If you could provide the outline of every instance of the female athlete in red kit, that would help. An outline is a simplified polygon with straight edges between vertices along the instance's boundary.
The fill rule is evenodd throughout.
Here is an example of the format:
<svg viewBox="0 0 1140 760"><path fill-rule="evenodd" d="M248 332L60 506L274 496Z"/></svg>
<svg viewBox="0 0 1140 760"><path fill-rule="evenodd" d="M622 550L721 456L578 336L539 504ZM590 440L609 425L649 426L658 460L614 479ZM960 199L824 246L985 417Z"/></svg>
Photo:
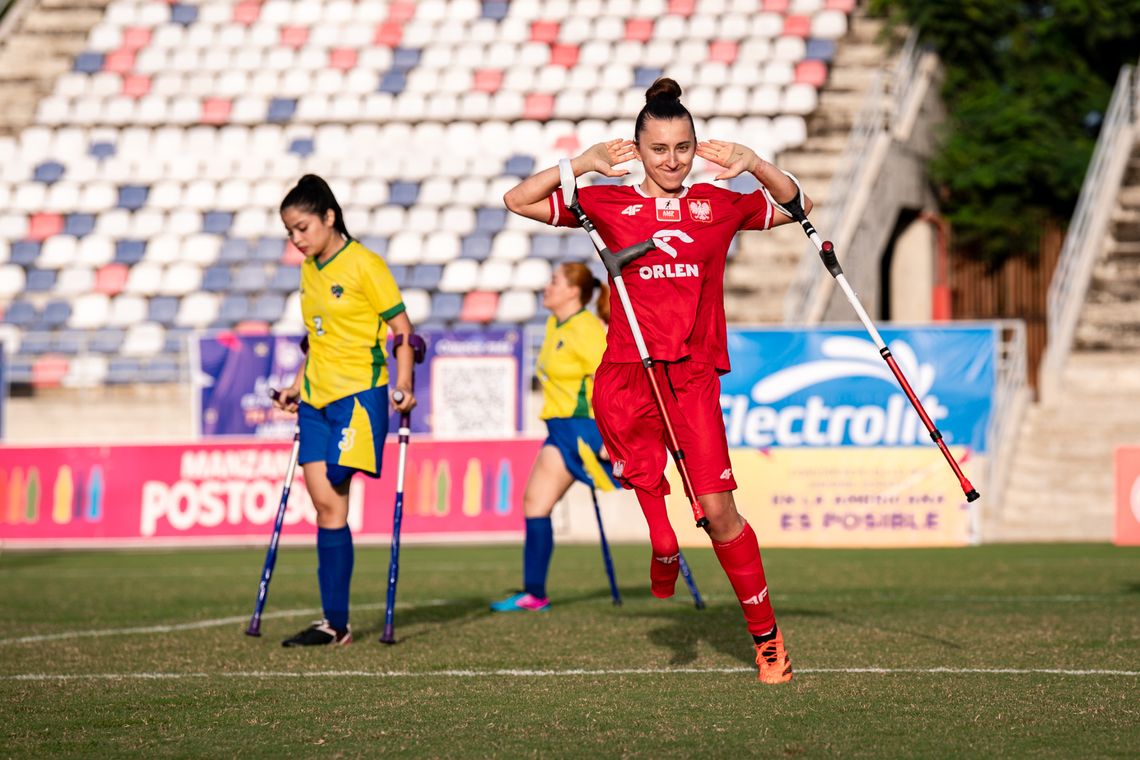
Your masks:
<svg viewBox="0 0 1140 760"><path fill-rule="evenodd" d="M680 101L681 87L672 79L659 79L646 92L646 104L637 117L633 141L618 139L592 146L570 162L576 177L594 171L611 178L629 174L616 166L632 159L641 160L646 176L640 184L581 187L578 202L613 252L652 238L658 247L629 265L622 274L691 477L694 492L710 522L706 528L716 555L736 593L755 644L759 681L778 684L792 679L792 669L770 600L756 534L737 510L733 494L735 487L721 409L719 376L729 371L722 279L730 243L738 230L763 230L792 221L776 199L791 200L801 192L796 181L745 146L716 140L697 142L692 117ZM668 521L664 496L670 491L664 472L667 462L665 429L623 310L613 309L605 354L595 376L594 411L617 478L635 492L649 527L652 550L650 569L652 594L662 598L672 596L679 569L677 537ZM561 200L559 167L550 167L521 182L503 197L512 212L556 226L577 226L577 220ZM705 183L683 185L697 156L725 168L715 179L726 180L748 171L761 183L761 189L745 195ZM811 210L811 200L802 198L805 211Z"/></svg>

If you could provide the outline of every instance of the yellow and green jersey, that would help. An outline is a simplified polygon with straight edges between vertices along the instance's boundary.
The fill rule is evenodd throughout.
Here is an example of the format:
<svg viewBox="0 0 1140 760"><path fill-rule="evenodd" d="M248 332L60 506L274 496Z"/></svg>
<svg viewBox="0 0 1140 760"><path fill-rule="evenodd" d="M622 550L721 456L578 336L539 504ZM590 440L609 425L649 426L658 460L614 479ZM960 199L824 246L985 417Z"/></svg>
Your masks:
<svg viewBox="0 0 1140 760"><path fill-rule="evenodd" d="M342 249L326 262L320 264L315 257L306 258L301 267L301 308L309 339L309 347L302 387L302 400L317 408L322 408L331 402L371 388L386 384L388 380L386 345L389 320L405 310L399 289L384 259L351 239Z"/></svg>
<svg viewBox="0 0 1140 760"><path fill-rule="evenodd" d="M544 402L540 418L546 420L556 418L593 417L592 396L594 374L606 348L606 328L594 314L582 309L560 324L553 315L547 319L544 341L536 362L536 374L542 386Z"/></svg>

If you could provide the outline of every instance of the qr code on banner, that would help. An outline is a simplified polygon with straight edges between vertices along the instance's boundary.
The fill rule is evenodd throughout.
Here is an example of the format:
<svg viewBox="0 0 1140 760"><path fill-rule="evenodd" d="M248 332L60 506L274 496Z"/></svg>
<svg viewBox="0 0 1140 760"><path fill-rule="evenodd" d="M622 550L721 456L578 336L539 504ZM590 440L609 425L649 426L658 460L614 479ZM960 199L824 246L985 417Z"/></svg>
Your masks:
<svg viewBox="0 0 1140 760"><path fill-rule="evenodd" d="M518 363L514 357L437 357L432 362L431 387L432 432L434 436L463 437L513 436L517 431L518 383Z"/></svg>

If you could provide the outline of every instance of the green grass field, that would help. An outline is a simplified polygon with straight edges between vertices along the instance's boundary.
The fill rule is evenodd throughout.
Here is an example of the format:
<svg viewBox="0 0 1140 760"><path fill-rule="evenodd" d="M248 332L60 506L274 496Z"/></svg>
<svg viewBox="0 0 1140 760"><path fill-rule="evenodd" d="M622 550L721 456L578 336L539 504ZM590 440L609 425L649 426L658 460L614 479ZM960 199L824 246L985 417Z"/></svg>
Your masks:
<svg viewBox="0 0 1140 760"><path fill-rule="evenodd" d="M771 591L797 674L792 684L774 687L755 683L751 646L737 605L710 549L686 552L709 607L697 612L680 583L674 600L653 600L647 591L648 546L613 547L625 606L613 608L597 546L559 546L554 557L550 588L555 604L549 613L491 615L486 603L519 585L518 547L404 548L396 622L398 646L379 645L388 555L386 547L358 548L353 592L355 644L341 648L286 650L278 642L318 616L314 550L282 550L260 639L243 636L263 556L262 549L84 553L5 553L0 556L0 700L4 757L346 757L391 755L413 757L1135 757L1140 747L1140 550L1095 545L997 546L955 550L771 550L765 554Z"/></svg>

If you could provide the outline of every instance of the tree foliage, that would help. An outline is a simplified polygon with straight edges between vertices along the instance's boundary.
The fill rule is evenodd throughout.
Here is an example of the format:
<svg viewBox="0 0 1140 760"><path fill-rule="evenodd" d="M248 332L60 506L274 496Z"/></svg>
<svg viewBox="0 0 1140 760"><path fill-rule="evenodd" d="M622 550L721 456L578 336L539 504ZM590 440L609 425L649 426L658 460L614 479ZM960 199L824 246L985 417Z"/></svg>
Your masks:
<svg viewBox="0 0 1140 760"><path fill-rule="evenodd" d="M966 250L992 262L1035 250L1041 224L1051 218L1064 227L1072 213L1095 142L1097 119L1106 109L1121 66L1136 63L1140 52L1140 0L1066 0L1017 2L1013 0L871 0L870 12L918 28L921 40L939 54L947 71L943 97L950 114L942 146L929 170L943 197L943 210L953 225L957 242Z"/></svg>

